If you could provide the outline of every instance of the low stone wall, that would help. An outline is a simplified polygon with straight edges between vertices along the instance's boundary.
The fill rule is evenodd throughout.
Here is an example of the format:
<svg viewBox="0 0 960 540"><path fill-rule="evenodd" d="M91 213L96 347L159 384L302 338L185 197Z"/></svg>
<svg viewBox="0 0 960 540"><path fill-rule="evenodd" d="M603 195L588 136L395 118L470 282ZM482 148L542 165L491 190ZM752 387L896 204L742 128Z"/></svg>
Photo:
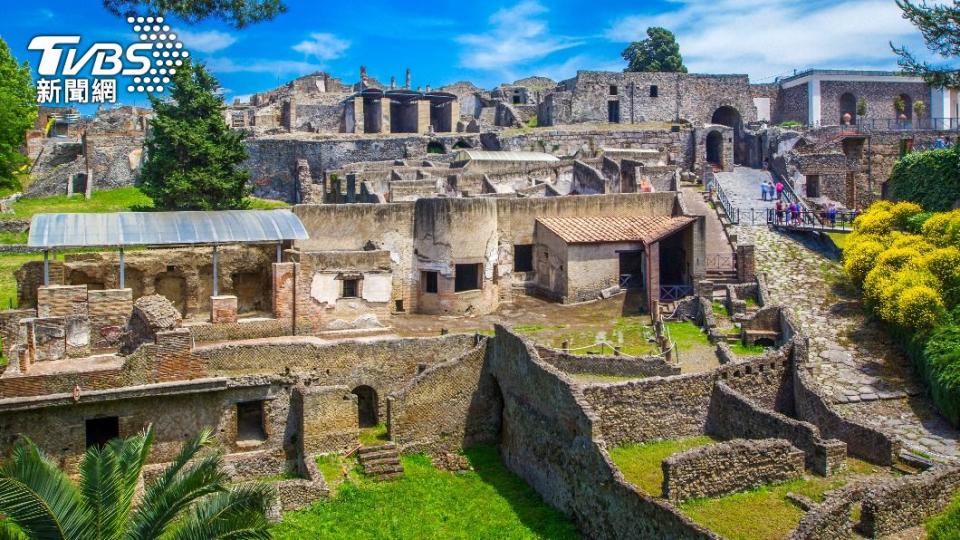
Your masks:
<svg viewBox="0 0 960 540"><path fill-rule="evenodd" d="M291 322L274 319L256 319L254 320L240 320L234 323L218 324L203 323L199 324L192 324L184 326L190 330L191 335L196 343L205 343L259 338L278 337L291 334Z"/></svg>
<svg viewBox="0 0 960 540"><path fill-rule="evenodd" d="M695 539L718 538L715 534L698 525L665 502L640 493L624 479L605 450L608 443L598 438L595 426L598 420L578 388L555 368L538 358L532 345L498 325L488 353L490 368L503 397L500 455L505 465L537 491L546 502L572 517L585 537L600 539L630 538L669 539Z"/></svg>
<svg viewBox="0 0 960 540"><path fill-rule="evenodd" d="M317 454L340 452L346 453L357 447L359 443L358 406L357 397L351 393L347 386L306 386L301 384L296 387L292 396L291 403L294 418L300 419L298 445L303 455L310 459Z"/></svg>
<svg viewBox="0 0 960 540"><path fill-rule="evenodd" d="M874 487L867 492L862 505L861 531L869 537L881 537L921 524L928 518L942 511L949 504L960 487L960 466L945 466L928 470L921 474L903 477Z"/></svg>
<svg viewBox="0 0 960 540"><path fill-rule="evenodd" d="M277 497L279 501L280 507L283 512L299 510L311 506L315 501L329 496L329 489L324 482L304 479L289 479L279 481L274 484L277 491Z"/></svg>
<svg viewBox="0 0 960 540"><path fill-rule="evenodd" d="M762 408L723 383L718 383L715 387L707 425L707 433L724 438L734 438L757 439L774 438L787 440L806 454L806 465L821 475L828 475L845 467L846 446L842 441L834 440L825 441L821 439L819 431L814 425L796 420L771 410Z"/></svg>
<svg viewBox="0 0 960 540"><path fill-rule="evenodd" d="M677 502L693 498L720 496L772 483L790 480L801 477L804 471L804 454L784 439L763 439L759 440L735 440L692 449L671 456L662 462L663 476L663 493L667 499Z"/></svg>
<svg viewBox="0 0 960 540"><path fill-rule="evenodd" d="M681 371L679 367L668 363L661 357L654 356L640 357L581 355L574 355L560 350L541 347L537 347L537 352L542 360L567 373L582 373L646 377L677 375Z"/></svg>
<svg viewBox="0 0 960 540"><path fill-rule="evenodd" d="M405 451L453 452L472 445L497 443L502 403L494 381L486 368L487 341L485 339L474 349L456 358L429 368L418 375L407 386L391 395L386 402L390 439Z"/></svg>
<svg viewBox="0 0 960 540"><path fill-rule="evenodd" d="M846 443L848 453L875 464L887 466L893 464L900 449L900 444L892 437L877 429L843 417L815 390L816 384L807 372L808 348L807 338L797 335L794 341L793 356L795 365L793 386L796 417L817 426L823 436L840 440Z"/></svg>
<svg viewBox="0 0 960 540"><path fill-rule="evenodd" d="M789 536L789 540L847 540L854 537L853 530L854 523L851 518L852 507L862 499L865 492L872 484L868 482L859 482L848 485L836 490L826 492L822 503L813 507L804 515L796 529Z"/></svg>

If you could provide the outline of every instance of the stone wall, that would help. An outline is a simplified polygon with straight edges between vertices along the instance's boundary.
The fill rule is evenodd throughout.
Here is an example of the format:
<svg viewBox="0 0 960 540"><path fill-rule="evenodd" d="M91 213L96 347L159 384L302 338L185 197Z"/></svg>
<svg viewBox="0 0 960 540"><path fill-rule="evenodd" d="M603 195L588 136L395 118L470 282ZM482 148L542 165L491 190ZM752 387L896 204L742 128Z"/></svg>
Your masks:
<svg viewBox="0 0 960 540"><path fill-rule="evenodd" d="M806 465L821 475L829 475L845 467L846 446L843 442L835 440L824 441L820 436L819 430L811 424L793 419L769 409L760 407L752 401L723 383L717 383L711 400L706 432L722 438L733 438L756 439L773 438L786 440L804 452Z"/></svg>
<svg viewBox="0 0 960 540"><path fill-rule="evenodd" d="M862 505L862 515L860 527L863 533L869 537L881 537L924 523L926 519L944 510L954 498L960 486L960 466L941 466L913 476L907 476L876 486L867 492Z"/></svg>
<svg viewBox="0 0 960 540"><path fill-rule="evenodd" d="M599 156L604 148L649 149L666 155L668 163L687 169L692 168L694 152L692 133L688 128L675 132L665 129L623 129L573 130L559 128L555 129L538 129L531 133L510 133L490 134L487 145L497 149L516 151L531 151L546 152L561 157L591 158Z"/></svg>
<svg viewBox="0 0 960 540"><path fill-rule="evenodd" d="M672 455L662 462L664 498L677 502L693 498L722 496L734 492L743 491L768 484L800 478L804 472L804 454L784 439L737 440L725 442L696 448Z"/></svg>
<svg viewBox="0 0 960 540"><path fill-rule="evenodd" d="M562 371L569 374L578 374L583 373L607 375L647 377L676 375L680 374L680 367L669 363L659 356L640 357L618 356L574 355L561 350L537 347L537 352L540 358Z"/></svg>
<svg viewBox="0 0 960 540"><path fill-rule="evenodd" d="M501 441L501 457L506 466L536 490L546 502L572 517L585 537L601 539L627 538L674 539L719 538L693 522L667 503L640 493L624 479L604 449L609 443L601 440L595 427L597 419L590 406L569 380L553 367L539 359L532 345L498 325L496 337L491 343L490 368L503 398Z"/></svg>
<svg viewBox="0 0 960 540"><path fill-rule="evenodd" d="M486 368L487 339L475 348L459 357L426 369L402 389L388 397L388 423L390 438L404 451L455 452L462 448L478 444L495 444L498 440L502 402L495 382Z"/></svg>
<svg viewBox="0 0 960 540"><path fill-rule="evenodd" d="M299 444L305 460L312 460L314 455L329 453L346 453L357 447L359 443L358 406L357 397L345 386L307 386L300 384L294 390L291 406L295 412L294 417L299 417L300 425L296 428L299 433Z"/></svg>

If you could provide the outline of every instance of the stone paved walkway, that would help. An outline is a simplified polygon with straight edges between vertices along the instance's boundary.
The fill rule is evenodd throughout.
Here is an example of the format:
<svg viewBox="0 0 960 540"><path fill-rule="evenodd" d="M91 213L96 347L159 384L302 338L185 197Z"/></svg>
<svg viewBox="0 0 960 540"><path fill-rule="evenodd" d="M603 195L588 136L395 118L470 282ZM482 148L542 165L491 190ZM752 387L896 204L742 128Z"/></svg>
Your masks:
<svg viewBox="0 0 960 540"><path fill-rule="evenodd" d="M766 210L774 208L775 200L762 201L760 186L763 180L772 181L771 172L743 167L735 167L733 172L722 172L716 173L717 179L728 198L732 206L740 210L740 224L766 224Z"/></svg>
<svg viewBox="0 0 960 540"><path fill-rule="evenodd" d="M742 242L753 242L756 247L757 270L765 273L772 300L787 307L794 315L803 332L810 337L812 373L821 386L822 394L831 398L837 410L845 416L872 424L900 438L906 448L947 459L960 459L959 433L937 414L912 373L907 359L878 324L865 318L858 292L846 280L839 263L824 256L800 236L789 236L761 227L739 226L737 235Z"/></svg>

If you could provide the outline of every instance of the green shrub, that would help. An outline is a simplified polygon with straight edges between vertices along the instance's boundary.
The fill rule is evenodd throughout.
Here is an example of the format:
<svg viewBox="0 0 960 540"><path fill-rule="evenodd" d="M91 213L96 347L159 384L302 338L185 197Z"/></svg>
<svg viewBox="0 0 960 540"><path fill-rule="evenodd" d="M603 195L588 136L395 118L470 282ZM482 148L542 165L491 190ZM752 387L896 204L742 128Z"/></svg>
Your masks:
<svg viewBox="0 0 960 540"><path fill-rule="evenodd" d="M960 151L955 147L950 149L936 149L910 153L899 159L892 170L889 182L890 194L895 200L910 201L920 204L927 211L948 211L954 202L960 199Z"/></svg>

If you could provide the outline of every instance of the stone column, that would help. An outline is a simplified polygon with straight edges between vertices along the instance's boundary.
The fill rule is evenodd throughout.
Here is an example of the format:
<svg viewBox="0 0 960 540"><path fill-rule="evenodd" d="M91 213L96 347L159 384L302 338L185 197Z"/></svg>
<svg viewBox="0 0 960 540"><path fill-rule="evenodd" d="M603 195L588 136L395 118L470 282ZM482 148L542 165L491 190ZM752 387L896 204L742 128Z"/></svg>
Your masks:
<svg viewBox="0 0 960 540"><path fill-rule="evenodd" d="M381 98L381 133L385 133L387 134L391 133L391 105L392 101L385 96Z"/></svg>
<svg viewBox="0 0 960 540"><path fill-rule="evenodd" d="M430 129L430 104L429 100L423 99L417 100L417 133L428 133Z"/></svg>
<svg viewBox="0 0 960 540"><path fill-rule="evenodd" d="M750 244L742 244L737 246L737 257L736 264L738 281L742 283L750 282L754 281L756 277L755 254L754 245Z"/></svg>
<svg viewBox="0 0 960 540"><path fill-rule="evenodd" d="M647 283L646 283L648 298L648 302L651 316L655 316L659 305L660 282L659 271L659 242L655 242L646 246Z"/></svg>
<svg viewBox="0 0 960 540"><path fill-rule="evenodd" d="M456 131L456 127L461 115L459 100L453 100L450 105L450 132Z"/></svg>
<svg viewBox="0 0 960 540"><path fill-rule="evenodd" d="M354 127L354 133L360 134L365 133L364 124L365 124L364 117L364 112L363 97L358 96L353 99L354 120L355 118Z"/></svg>

